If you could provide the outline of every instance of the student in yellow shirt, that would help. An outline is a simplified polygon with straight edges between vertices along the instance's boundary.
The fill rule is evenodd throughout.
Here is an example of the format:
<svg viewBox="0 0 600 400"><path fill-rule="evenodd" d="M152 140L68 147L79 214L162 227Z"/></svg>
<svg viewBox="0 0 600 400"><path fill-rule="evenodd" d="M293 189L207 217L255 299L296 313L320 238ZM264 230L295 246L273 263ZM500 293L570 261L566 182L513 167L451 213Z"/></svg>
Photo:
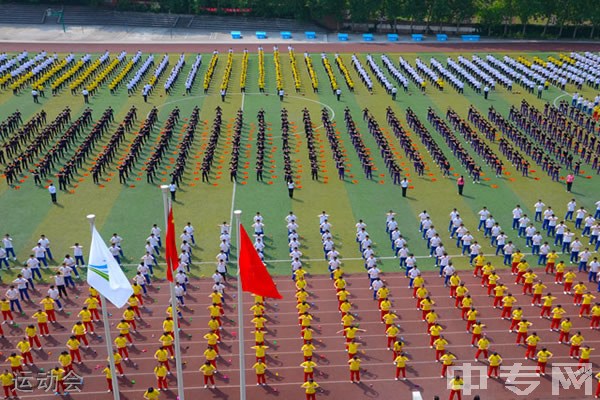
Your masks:
<svg viewBox="0 0 600 400"><path fill-rule="evenodd" d="M303 289L296 292L295 296L297 300L297 303L302 303L300 302L306 301L309 295L307 291ZM338 294L339 296L339 291Z"/></svg>
<svg viewBox="0 0 600 400"><path fill-rule="evenodd" d="M558 305L552 309L552 317L550 329L554 331L558 331L560 323L561 323L562 316L566 313L566 309L565 311L560 304Z"/></svg>
<svg viewBox="0 0 600 400"><path fill-rule="evenodd" d="M579 354L580 348L584 341L585 340L580 331L579 333L579 330L576 334L571 337L570 342L571 346L570 347L569 356L572 358L578 358Z"/></svg>
<svg viewBox="0 0 600 400"><path fill-rule="evenodd" d="M519 344L523 341L523 344L526 344L526 339L528 336L528 331L529 327L533 325L533 324L526 319L524 319L518 323L516 343Z"/></svg>
<svg viewBox="0 0 600 400"><path fill-rule="evenodd" d="M85 327L81 321L77 321L74 325L71 332L76 338L78 340L83 343L87 347L85 348L89 348L89 343L86 336L86 331Z"/></svg>
<svg viewBox="0 0 600 400"><path fill-rule="evenodd" d="M552 358L553 354L544 347L544 348L537 353L537 368L536 372L537 372L539 376L545 376L546 369L546 365L549 359Z"/></svg>
<svg viewBox="0 0 600 400"><path fill-rule="evenodd" d="M174 343L173 335L171 334L167 331L166 331L160 336L159 341L164 348L169 351L171 358L174 358L174 352L173 341Z"/></svg>
<svg viewBox="0 0 600 400"><path fill-rule="evenodd" d="M88 298L84 300L84 304L90 312L94 322L94 320L99 322L100 320L100 316L98 311L99 301L98 299L90 294Z"/></svg>
<svg viewBox="0 0 600 400"><path fill-rule="evenodd" d="M560 256L554 250L547 254L546 258L546 262L545 273L548 274L553 274L554 272L556 259Z"/></svg>
<svg viewBox="0 0 600 400"><path fill-rule="evenodd" d="M483 328L487 326L480 321L476 321L476 323L472 325L472 337L471 344L473 347L482 336L483 330Z"/></svg>
<svg viewBox="0 0 600 400"><path fill-rule="evenodd" d="M20 352L24 363L28 363L29 366L33 366L33 359L31 353L31 346L28 341L26 336L20 341L18 342L16 347Z"/></svg>
<svg viewBox="0 0 600 400"><path fill-rule="evenodd" d="M340 304L339 309L342 315L342 317L346 315L347 314L349 314L352 308L352 303L348 300L346 299Z"/></svg>
<svg viewBox="0 0 600 400"><path fill-rule="evenodd" d="M570 331L573 325L569 318L567 316L560 324L559 344L560 343L565 343L570 341Z"/></svg>
<svg viewBox="0 0 600 400"><path fill-rule="evenodd" d="M435 354L436 362L440 362L439 361L444 354L445 354L446 350L445 348L448 343L448 342L444 337L443 335L434 341L433 346L436 349Z"/></svg>
<svg viewBox="0 0 600 400"><path fill-rule="evenodd" d="M387 346L388 350L391 350L391 347L396 340L396 337L400 331L398 327L394 325L392 325L386 330L387 342Z"/></svg>
<svg viewBox="0 0 600 400"><path fill-rule="evenodd" d="M488 371L488 378L491 378L492 374L494 374L497 379L499 376L499 368L502 363L502 359L500 355L496 352L494 352L488 359L489 364Z"/></svg>
<svg viewBox="0 0 600 400"><path fill-rule="evenodd" d="M130 306L123 312L122 317L127 323L129 323L132 329L130 330L134 333L138 332L137 331L137 327L135 319L135 313L132 308Z"/></svg>
<svg viewBox="0 0 600 400"><path fill-rule="evenodd" d="M250 332L253 333L254 333L255 339L255 345L265 342L265 333L264 329L260 329L258 328L253 331Z"/></svg>
<svg viewBox="0 0 600 400"><path fill-rule="evenodd" d="M386 329L386 332L388 328L393 325L395 321L398 317L395 313L391 312L390 312L384 316L385 331Z"/></svg>
<svg viewBox="0 0 600 400"><path fill-rule="evenodd" d="M420 307L422 311L422 321L426 321L426 317L428 313L432 310L432 308L435 303L430 297L427 297L421 301L420 306Z"/></svg>
<svg viewBox="0 0 600 400"><path fill-rule="evenodd" d="M501 315L501 319L508 319L512 313L512 309L513 305L517 302L517 300L510 292L505 296L502 298L503 307Z"/></svg>
<svg viewBox="0 0 600 400"><path fill-rule="evenodd" d="M517 307L514 311L513 309L512 315L511 324L509 328L509 332L513 331L518 327L520 322L521 322L524 311L521 307Z"/></svg>
<svg viewBox="0 0 600 400"><path fill-rule="evenodd" d="M42 346L40 340L38 336L36 327L33 325L28 325L25 330L29 342L32 347L33 347L34 343L38 346L38 350L42 350Z"/></svg>
<svg viewBox="0 0 600 400"><path fill-rule="evenodd" d="M471 310L473 302L472 297L468 294L467 294L461 303L461 317L464 321L465 320L468 313Z"/></svg>
<svg viewBox="0 0 600 400"><path fill-rule="evenodd" d="M11 372L16 376L22 375L23 373L23 362L24 358L16 353L13 353L5 360L10 364L11 368Z"/></svg>
<svg viewBox="0 0 600 400"><path fill-rule="evenodd" d="M533 286L533 297L531 303L532 306L539 305L541 304L543 291L548 287L540 280L538 280Z"/></svg>
<svg viewBox="0 0 600 400"><path fill-rule="evenodd" d="M527 349L525 353L525 359L531 359L535 358L537 345L541 339L537 334L538 333L534 332L526 338Z"/></svg>
<svg viewBox="0 0 600 400"><path fill-rule="evenodd" d="M216 387L214 378L215 368L209 361L207 361L200 367L200 371L203 373L204 383L204 388L207 388L208 383L210 382L212 386L210 387L214 389Z"/></svg>
<svg viewBox="0 0 600 400"><path fill-rule="evenodd" d="M361 359L356 356L349 360L348 361L350 373L350 381L353 383L360 383L360 373Z"/></svg>
<svg viewBox="0 0 600 400"><path fill-rule="evenodd" d="M38 327L40 332L41 336L49 336L48 321L48 314L40 309L38 309L37 312L32 315L32 318L37 320Z"/></svg>
<svg viewBox="0 0 600 400"><path fill-rule="evenodd" d="M590 328L592 329L596 329L597 330L600 326L600 303L596 302L594 306L591 309L592 318L591 316Z"/></svg>
<svg viewBox="0 0 600 400"><path fill-rule="evenodd" d="M346 338L346 342L349 342L355 339L357 333L360 332L365 332L367 331L363 329L359 329L356 325L353 325L349 327L336 332L336 333L340 333L344 332L344 334Z"/></svg>
<svg viewBox="0 0 600 400"><path fill-rule="evenodd" d="M400 376L401 373L402 375L402 380L406 380L406 362L410 360L409 359L403 351L401 354L397 356L394 360L394 364L396 367L395 380L399 380Z"/></svg>
<svg viewBox="0 0 600 400"><path fill-rule="evenodd" d="M73 370L73 364L72 366L73 360L72 358L67 351L62 351L58 358L58 361L62 369L64 369L66 374L67 373Z"/></svg>
<svg viewBox="0 0 600 400"><path fill-rule="evenodd" d="M317 365L312 359L310 356L309 358L300 364L300 365L303 369L304 377L304 382L314 379L314 369Z"/></svg>
<svg viewBox="0 0 600 400"><path fill-rule="evenodd" d="M583 346L580 350L580 352L578 368L579 369L583 368L585 365L590 363L590 358L591 352L595 350L596 349L589 347L591 346Z"/></svg>
<svg viewBox="0 0 600 400"><path fill-rule="evenodd" d="M159 364L164 366L167 370L167 374L170 375L171 373L169 363L169 355L166 349L162 346L155 352L154 357L154 359L158 361Z"/></svg>
<svg viewBox="0 0 600 400"><path fill-rule="evenodd" d="M563 284L564 275L566 268L566 266L563 261L559 261L556 265L555 283L559 284Z"/></svg>
<svg viewBox="0 0 600 400"><path fill-rule="evenodd" d="M488 351L490 343L490 342L486 335L484 335L478 340L477 344L477 348L478 348L475 355L475 360L478 361L478 357L483 353L484 358L488 358Z"/></svg>
<svg viewBox="0 0 600 400"><path fill-rule="evenodd" d="M218 341L219 343L218 337L217 335L211 332L209 332L202 337L207 340L207 345L212 346L215 351L219 354Z"/></svg>
<svg viewBox="0 0 600 400"><path fill-rule="evenodd" d="M450 393L449 400L453 400L456 395L457 400L461 400L462 389L464 384L464 382L460 376L461 375L457 375L453 378L452 378L449 384L451 392Z"/></svg>
<svg viewBox="0 0 600 400"><path fill-rule="evenodd" d="M257 379L257 386L262 385L262 386L266 386L266 379L265 374L267 367L265 363L261 361L258 361L251 367L255 370Z"/></svg>
<svg viewBox="0 0 600 400"><path fill-rule="evenodd" d="M394 343L393 350L393 359L394 359L403 352L404 343L402 340L398 340Z"/></svg>
<svg viewBox="0 0 600 400"><path fill-rule="evenodd" d="M55 302L48 294L46 297L41 300L39 304L43 305L44 310L48 316L48 320L52 323L56 323L55 306Z"/></svg>
<svg viewBox="0 0 600 400"><path fill-rule="evenodd" d="M447 372L448 368L454 365L454 361L456 360L456 356L452 353L451 352L447 352L439 358L442 363L441 377L445 379Z"/></svg>
<svg viewBox="0 0 600 400"><path fill-rule="evenodd" d="M260 343L259 345L252 346L251 348L255 350L256 361L259 361L266 362L266 351L269 347L264 345L264 343Z"/></svg>
<svg viewBox="0 0 600 400"><path fill-rule="evenodd" d="M168 388L168 383L166 377L169 371L167 369L163 364L159 363L154 368L154 373L157 380L158 390L167 390Z"/></svg>
<svg viewBox="0 0 600 400"><path fill-rule="evenodd" d="M217 372L217 369L216 360L218 356L217 352L216 352L212 346L208 346L204 353L203 353L206 359L206 361L209 361L214 368L215 366L215 372Z"/></svg>
<svg viewBox="0 0 600 400"><path fill-rule="evenodd" d="M112 392L113 390L112 379L112 375L110 367L110 364L107 364L107 365L102 371L106 378L107 384L108 389L107 392Z"/></svg>
<svg viewBox="0 0 600 400"><path fill-rule="evenodd" d="M573 283L575 279L578 276L571 270L569 270L564 276L564 282L563 293L566 294L572 294L572 289Z"/></svg>
<svg viewBox="0 0 600 400"><path fill-rule="evenodd" d="M582 295L581 301L581 305L579 313L579 318L583 317L584 314L589 316L591 311L591 305L592 301L596 298L595 296L591 294L592 293L588 291Z"/></svg>
<svg viewBox="0 0 600 400"><path fill-rule="evenodd" d="M56 389L55 394L62 394L61 390L65 392L65 388L64 381L65 371L61 368L57 366L56 367L50 370L50 377L55 383L55 387Z"/></svg>
<svg viewBox="0 0 600 400"><path fill-rule="evenodd" d="M95 334L94 330L94 326L92 322L92 314L88 309L87 307L83 307L81 311L78 314L78 316L88 332L92 334Z"/></svg>
<svg viewBox="0 0 600 400"><path fill-rule="evenodd" d="M124 376L124 372L123 367L121 362L123 358L122 357L118 352L119 351L115 351L113 354L114 364L115 362L115 367L118 372L120 377L122 377ZM107 361L109 361L109 357L107 357Z"/></svg>
<svg viewBox="0 0 600 400"><path fill-rule="evenodd" d="M455 307L458 308L460 307L465 296L468 292L468 288L466 286L464 282L461 282L456 289Z"/></svg>
<svg viewBox="0 0 600 400"><path fill-rule="evenodd" d="M18 398L16 390L15 380L15 376L7 370L3 370L5 371L0 375L0 383L2 384L5 396L8 399L12 395L13 398Z"/></svg>
<svg viewBox="0 0 600 400"><path fill-rule="evenodd" d="M157 390L152 387L149 387L143 395L145 400L158 400L160 395L160 391Z"/></svg>
<svg viewBox="0 0 600 400"><path fill-rule="evenodd" d="M444 329L441 325L436 322L429 329L430 341L429 346L430 344L430 348L433 348L435 340L439 338L441 333ZM388 349L390 345L388 343Z"/></svg>
<svg viewBox="0 0 600 400"><path fill-rule="evenodd" d="M120 355L123 357L125 361L129 361L129 355L127 347L128 342L125 336L121 334L115 338L114 342Z"/></svg>
<svg viewBox="0 0 600 400"><path fill-rule="evenodd" d="M469 311L467 313L467 318L466 331L470 333L471 331L472 326L474 325L477 320L478 312L474 307L471 307Z"/></svg>
<svg viewBox="0 0 600 400"><path fill-rule="evenodd" d="M311 379L302 384L301 387L305 389L306 399L307 400L316 400L316 392L319 387L319 385Z"/></svg>

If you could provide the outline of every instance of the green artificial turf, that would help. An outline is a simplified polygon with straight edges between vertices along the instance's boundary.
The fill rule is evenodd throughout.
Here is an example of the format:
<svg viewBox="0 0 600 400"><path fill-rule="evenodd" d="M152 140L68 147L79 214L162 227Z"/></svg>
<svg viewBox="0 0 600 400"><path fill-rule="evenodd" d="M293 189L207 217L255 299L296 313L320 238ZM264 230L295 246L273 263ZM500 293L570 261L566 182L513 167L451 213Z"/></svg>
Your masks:
<svg viewBox="0 0 600 400"><path fill-rule="evenodd" d="M194 275L211 275L218 247L219 223L231 220L233 208L243 210L242 221L251 232L252 216L257 212L264 214L265 222L267 263L273 274L287 274L290 270L284 218L290 210L298 216L307 268L314 273L326 273L316 215L325 210L330 216L336 243L348 272L361 272L363 268L354 238L355 224L360 217L366 222L384 271L396 271L398 267L384 229L385 213L392 208L397 214L401 230L408 239L410 249L418 256L421 269L434 268L418 230L418 213L427 209L443 238L447 237L448 214L454 206L459 209L467 226L475 230L478 220L477 211L486 205L502 225L511 239L523 247L525 243L510 229L512 208L519 203L533 218L533 205L540 197L562 215L571 196L592 212L599 197L597 176L588 170L576 179L573 195L566 193L564 184L551 182L532 161L531 168L538 171L523 179L506 160L507 174L500 179L481 161L485 179L477 186L467 180L464 197L457 194L455 176L445 179L414 132L411 138L425 158L428 169L424 177L417 177L411 164L397 144L385 120L385 108L389 105L404 124L406 107L413 109L450 160L454 174L467 174L441 138L426 121L427 107L432 107L442 116L450 106L466 119L469 105L474 104L484 116L490 104L507 116L510 105L520 103L522 97L542 110L545 101L553 101L565 93L552 86L540 101L515 84L513 94L499 87L487 101L466 86L464 95L459 95L448 84L442 93L429 85L424 95L411 83L408 95L400 89L396 103L375 80L374 91L370 95L351 65L351 54L341 55L357 87L354 93L349 92L334 61L334 53L328 56L343 94L339 103L329 88L329 81L318 54L311 55L319 81L319 93L313 93L302 52L295 54L301 81L301 93L296 93L287 52L282 51L281 62L286 99L281 103L276 93L273 53L265 54L266 94L260 94L258 88L258 60L255 52L250 54L245 95L240 92L241 54L235 54L227 99L222 103L219 92L227 55L222 53L207 94L202 93L202 82L211 55L206 53L191 95L185 95L184 82L196 55L189 54L171 95L165 95L162 88L171 67L163 75L148 103L143 102L140 88L129 98L124 84L114 95L108 91L108 80L90 100L95 121L109 105L115 110L115 122L92 154L97 155L133 103L138 107L138 127L152 106L159 107L159 124L146 144L134 175L126 185L119 185L115 162L109 167L112 175L101 187L93 184L87 173L91 159L69 192L58 192L59 205L53 205L45 188L35 186L30 173L15 189L0 183L0 233L12 234L20 261L24 261L42 233L50 238L56 259L61 260L75 241L89 247L90 231L85 216L91 212L97 215L97 227L107 241L114 231L124 238L127 272L131 274L144 251L145 240L154 222L164 228L162 197L158 184L148 184L142 169L144 160L148 158L168 113L176 106L181 109L181 117L167 155L161 165L161 176L166 184L186 122L195 105L201 108L201 116L184 181L178 192L174 212L178 233L189 220L196 227L197 248L194 252ZM49 120L68 104L75 119L84 108L83 98L65 89L55 97L46 94L40 105L33 104L27 87L16 97L9 89L0 91L1 119L5 118L16 109L21 109L25 121L42 108L47 111ZM362 119L361 109L369 108L398 152L398 158L414 187L406 198L401 197L400 187L392 184L375 142ZM321 110L326 106L333 118L350 166L345 181L338 180L330 147L321 124ZM373 180L366 180L345 127L343 115L346 106L350 109L366 144L371 150L375 167ZM200 166L217 105L223 108L223 128L209 185L200 182ZM289 198L283 176L283 167L280 111L287 108L292 126L290 143L297 187L293 199ZM257 114L263 108L268 125L266 154L274 157L274 171L269 173L268 162L263 183L255 180ZM233 122L237 111L243 107L244 121L238 181L235 185L228 180ZM323 169L319 181L312 181L301 110L305 107L310 111L317 141L318 157ZM413 64L416 56L427 62L432 55L444 64L448 53L401 54ZM134 135L130 132L118 151L121 158ZM445 239L446 248L452 255L459 255L453 241ZM454 264L461 268L468 267L467 259L455 257ZM492 250L479 232L475 234L487 253ZM581 93L589 98L596 94L587 86ZM524 54L529 59L548 54ZM358 54L366 69L366 54ZM398 54L388 54L397 66ZM464 147L475 157L473 149L463 141ZM383 68L378 54L374 54L378 64ZM171 66L178 56L172 54ZM499 154L497 143L491 147Z"/></svg>

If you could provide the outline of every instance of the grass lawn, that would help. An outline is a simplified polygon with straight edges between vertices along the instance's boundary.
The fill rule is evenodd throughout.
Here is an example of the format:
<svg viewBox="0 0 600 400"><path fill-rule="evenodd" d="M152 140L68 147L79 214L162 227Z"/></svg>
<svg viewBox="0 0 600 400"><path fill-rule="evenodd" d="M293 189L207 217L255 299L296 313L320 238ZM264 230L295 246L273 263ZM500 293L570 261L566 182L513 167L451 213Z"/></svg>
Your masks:
<svg viewBox="0 0 600 400"><path fill-rule="evenodd" d="M159 122L144 147L135 172L126 185L119 184L114 161L101 185L94 185L87 170L93 161L91 157L70 190L58 194L59 205L52 205L47 189L35 186L30 173L14 189L0 182L0 233L12 234L19 260L24 262L41 233L49 237L56 258L70 252L69 246L78 241L88 250L90 234L85 216L90 213L97 214L97 227L107 241L114 231L124 238L127 273L134 271L153 223L164 225L161 190L156 185L147 184L142 162L149 157L168 114L176 106L181 109L181 117L159 172L166 184L188 119L194 106L201 107L200 122L189 158L184 181L178 191L174 212L178 231L189 221L196 227L197 248L194 252L195 275L211 275L218 247L218 224L231 221L233 209L243 210L242 221L249 231L255 212L264 214L267 240L266 259L273 274L287 274L290 270L284 218L291 210L298 216L307 268L314 273L326 273L316 216L324 210L330 215L336 242L348 272L363 271L362 263L354 238L357 219L366 221L384 272L398 269L384 229L385 213L393 208L411 250L420 258L419 266L424 270L434 268L424 242L419 236L417 215L423 210L428 210L458 268L468 268L468 259L458 257L459 251L447 238L448 213L455 207L459 209L467 227L474 231L478 221L477 213L483 205L490 209L512 240L522 247L526 244L510 229L513 209L517 203L533 218L533 204L540 198L562 217L571 198L593 213L600 194L597 175L585 163L575 182L573 194L566 193L564 183L554 183L532 162L530 168L537 171L524 179L507 160L505 175L499 178L478 158L468 143L462 144L479 162L485 175L481 184L473 185L468 179L464 197L457 196L455 176L445 179L417 136L412 132L411 138L425 159L427 169L424 177L418 177L385 121L386 107L391 106L405 127L405 111L408 106L414 110L450 161L454 175L468 175L440 136L426 120L428 106L442 115L452 106L464 119L471 103L485 116L491 104L506 117L510 106L519 104L523 98L542 110L545 102L571 98L569 94L551 86L541 101L515 84L512 94L499 86L487 101L467 86L463 96L447 85L443 93L429 86L424 95L411 83L408 95L401 90L395 103L376 81L370 95L351 65L351 53L341 55L357 88L352 94L348 91L332 54L328 54L335 76L343 91L340 102L336 100L318 54L311 55L319 83L319 93L313 93L302 52L296 54L302 92L295 93L289 54L281 52L282 78L286 94L282 103L276 93L273 53L265 53L266 94L258 93L258 54L251 48L245 95L239 91L242 55L235 53L226 101L221 103L219 86L223 78L227 55L221 54L208 93L203 94L202 83L211 55L205 53L191 94L185 95L184 83L195 57L189 54L171 95L165 95L162 87L178 56L172 53L170 66L158 81L148 103L144 103L140 86L134 95L128 96L124 83L114 95L108 89L109 78L90 100L95 122L109 105L115 110L115 121L92 153L95 158L132 105L138 108L137 127L153 105L159 108ZM68 87L52 98L48 89L40 105L33 104L28 86L19 94L14 96L10 90L0 90L1 120L17 109L21 110L24 121L43 108L51 120L68 104L75 119L85 108L82 95L71 95ZM397 151L397 158L411 182L408 198L402 198L400 187L393 185L375 142L362 118L362 110L368 107ZM347 106L350 110L365 143L371 150L376 171L372 180L366 180L342 118ZM223 129L218 143L210 184L200 182L200 167L217 105L223 108ZM325 106L332 115L341 144L347 155L346 180L338 180L330 146L321 125L321 110ZM282 106L287 109L291 123L291 156L297 188L293 200L289 198L284 180L280 115ZM257 112L264 108L267 127L265 182L257 182L254 175L256 156ZM231 182L228 176L234 118L238 109L243 109L244 119L237 185ZM302 118L303 107L309 110L315 130L318 160L322 168L319 181L311 181L307 145ZM416 56L427 62L432 55L445 65L446 57L458 54L414 53L401 55L413 64ZM134 134L134 129L119 148L119 157L123 157ZM481 232L474 232L488 254L491 250ZM588 86L580 92L589 99L597 95ZM545 53L516 54L529 58L550 56ZM70 158L83 136L63 157L63 161ZM397 66L398 54L387 54ZM366 54L358 54L359 58L366 68ZM498 143L490 146L499 155ZM377 53L373 55L383 69Z"/></svg>

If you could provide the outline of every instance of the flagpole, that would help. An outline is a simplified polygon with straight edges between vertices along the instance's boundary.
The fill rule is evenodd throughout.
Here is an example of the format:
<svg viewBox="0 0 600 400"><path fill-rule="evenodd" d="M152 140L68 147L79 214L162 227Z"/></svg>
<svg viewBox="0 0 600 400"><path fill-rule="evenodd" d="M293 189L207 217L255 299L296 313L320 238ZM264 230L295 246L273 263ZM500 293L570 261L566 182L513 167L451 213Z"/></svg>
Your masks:
<svg viewBox="0 0 600 400"><path fill-rule="evenodd" d="M110 370L111 374L111 378L113 389L113 400L120 400L120 396L118 378L116 372L115 362L114 357L114 351L112 347L112 339L110 329L110 325L108 317L108 312L106 304L107 302L103 295L99 293L100 298L104 329L105 341L107 348ZM86 216L90 224L92 230L93 230L95 221L95 215L91 214Z"/></svg>
<svg viewBox="0 0 600 400"><path fill-rule="evenodd" d="M242 211L240 210L235 210L234 213L236 220L236 245L237 267L237 285L238 331L239 353L239 362L240 400L246 400L246 386L245 363L244 332L244 320L243 303L242 298L243 296L239 262L240 256L240 222Z"/></svg>
<svg viewBox="0 0 600 400"><path fill-rule="evenodd" d="M174 334L175 356L177 380L178 400L184 400L184 388L181 351L179 327L179 319L177 309L177 299L175 295L175 287L173 282L169 282L169 284L171 299L172 316L174 324ZM169 194L169 185L162 185L160 186L162 193L164 209L165 229L168 225L168 218L170 205ZM169 268L168 263L166 268Z"/></svg>

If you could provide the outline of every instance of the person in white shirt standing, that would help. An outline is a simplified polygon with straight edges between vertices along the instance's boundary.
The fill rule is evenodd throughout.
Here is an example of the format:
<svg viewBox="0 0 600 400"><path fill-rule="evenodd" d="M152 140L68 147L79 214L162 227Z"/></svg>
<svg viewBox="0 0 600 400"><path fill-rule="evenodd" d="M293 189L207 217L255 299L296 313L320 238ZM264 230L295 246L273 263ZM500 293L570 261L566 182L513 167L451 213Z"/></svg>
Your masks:
<svg viewBox="0 0 600 400"><path fill-rule="evenodd" d="M194 247L196 243L194 235L195 230L191 223L192 222L187 222L186 227L185 225L184 229L191 238L191 242Z"/></svg>
<svg viewBox="0 0 600 400"><path fill-rule="evenodd" d="M6 298L8 299L10 303L10 307L12 312L16 312L15 307L18 308L19 312L23 314L23 312L19 299L19 290L13 285L12 284L8 290L7 290L6 294Z"/></svg>
<svg viewBox="0 0 600 400"><path fill-rule="evenodd" d="M12 256L13 258L13 262L17 260L12 241L12 239L9 234L6 234L3 239L3 246L6 252L7 256L8 257Z"/></svg>
<svg viewBox="0 0 600 400"><path fill-rule="evenodd" d="M123 240L122 236L121 238L117 233L114 233L110 240L111 245L117 245L115 246L119 248L119 253L120 257L124 257L124 255L121 244Z"/></svg>
<svg viewBox="0 0 600 400"><path fill-rule="evenodd" d="M55 302L58 308L57 307L58 312L63 310L63 306L60 300L59 292L54 285L51 285L48 290L47 293L50 298Z"/></svg>
<svg viewBox="0 0 600 400"><path fill-rule="evenodd" d="M3 264L5 264L7 269L10 269L10 265L9 264L6 250L4 248L0 247L0 269L1 269Z"/></svg>
<svg viewBox="0 0 600 400"><path fill-rule="evenodd" d="M42 245L38 243L33 249L32 247L32 253L33 251L35 257L37 258L40 263L43 263L45 268L48 268L48 263L46 257L46 250Z"/></svg>
<svg viewBox="0 0 600 400"><path fill-rule="evenodd" d="M42 278L40 270L40 263L38 259L32 254L28 260L26 261L26 265L31 269L33 277L37 276L37 277L40 281Z"/></svg>
<svg viewBox="0 0 600 400"><path fill-rule="evenodd" d="M156 225L158 224L153 224L152 228L151 229L151 234L154 234L156 238L158 240L158 244L162 249L161 233L161 229Z"/></svg>
<svg viewBox="0 0 600 400"><path fill-rule="evenodd" d="M31 301L31 299L28 292L28 281L21 275L23 274L18 274L16 279L14 281L13 279L13 284L17 285L17 287L21 301Z"/></svg>
<svg viewBox="0 0 600 400"><path fill-rule="evenodd" d="M54 261L52 253L50 247L50 242L48 238L44 235L42 234L39 240L38 239L38 244L40 244L45 248L47 256L49 260Z"/></svg>
<svg viewBox="0 0 600 400"><path fill-rule="evenodd" d="M79 243L75 243L71 248L73 249L73 255L75 259L76 266L80 266L79 265L83 266L85 265L85 261L83 255L83 248ZM77 276L79 276L76 270L74 268L74 272L75 272Z"/></svg>

